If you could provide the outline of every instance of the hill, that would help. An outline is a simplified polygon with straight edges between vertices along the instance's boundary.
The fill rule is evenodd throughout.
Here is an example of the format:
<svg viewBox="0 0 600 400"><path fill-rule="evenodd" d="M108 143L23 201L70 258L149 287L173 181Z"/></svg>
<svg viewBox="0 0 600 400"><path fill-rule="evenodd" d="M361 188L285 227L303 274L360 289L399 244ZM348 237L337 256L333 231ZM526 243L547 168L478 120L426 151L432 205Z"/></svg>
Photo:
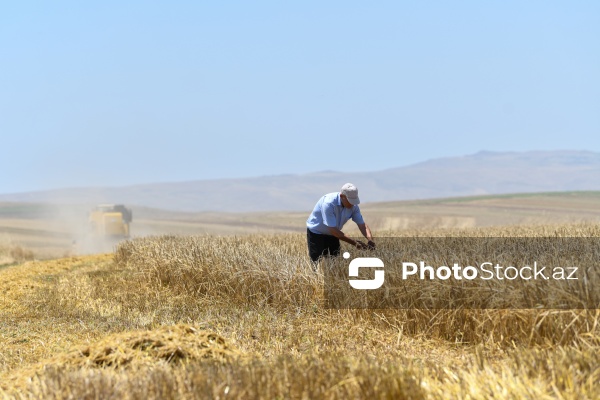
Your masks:
<svg viewBox="0 0 600 400"><path fill-rule="evenodd" d="M166 210L193 212L211 211L224 212L297 211L310 209L321 195L338 190L344 182L352 182L359 186L363 203L509 193L600 190L600 154L586 151L560 151L538 152L482 152L468 156L435 159L404 167L372 172L341 172L329 171L298 175L280 175L240 179L201 180L197 181L148 184L122 187L57 189L57 190L0 195L0 201L69 204L122 203ZM344 169L351 170L353 165L349 160L339 160Z"/></svg>

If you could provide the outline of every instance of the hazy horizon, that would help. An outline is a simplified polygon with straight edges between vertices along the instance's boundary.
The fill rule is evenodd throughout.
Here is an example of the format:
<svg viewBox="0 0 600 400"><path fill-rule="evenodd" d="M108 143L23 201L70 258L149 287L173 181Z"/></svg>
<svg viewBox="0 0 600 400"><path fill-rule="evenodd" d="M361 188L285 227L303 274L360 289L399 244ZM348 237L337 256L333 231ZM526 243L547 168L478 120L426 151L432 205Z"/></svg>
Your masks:
<svg viewBox="0 0 600 400"><path fill-rule="evenodd" d="M534 150L526 152L514 152L508 151L506 152L482 150L472 154L463 154L452 156L426 159L405 165L392 166L387 168L359 171L325 170L311 171L299 173L295 173L280 171L282 172L255 176L236 176L224 178L193 179L185 180L159 181L138 182L129 184L96 186L92 185L85 185L65 187L56 187L18 192L8 192L4 193L0 192L0 195L9 195L23 193L32 193L58 190L99 189L134 187L149 185L175 184L200 181L208 181L241 180L261 178L310 175L324 173L339 173L344 172L348 174L360 174L390 170L398 168L414 166L430 162L441 160L475 156L481 154L496 154L545 153L550 151ZM593 152L586 150L563 149L549 152L570 153L572 152L581 153L585 152L595 154L600 156L600 152Z"/></svg>
<svg viewBox="0 0 600 400"><path fill-rule="evenodd" d="M558 151L554 152L479 152L471 155L433 159L408 166L374 171L352 172L315 172L308 174L284 174L233 179L197 180L118 186L72 188L10 194L0 194L0 201L32 202L70 204L121 203L168 210L220 212L304 210L314 206L314 202L325 193L336 192L346 181L358 185L363 203L386 201L426 199L495 194L600 190L600 153L585 151Z"/></svg>

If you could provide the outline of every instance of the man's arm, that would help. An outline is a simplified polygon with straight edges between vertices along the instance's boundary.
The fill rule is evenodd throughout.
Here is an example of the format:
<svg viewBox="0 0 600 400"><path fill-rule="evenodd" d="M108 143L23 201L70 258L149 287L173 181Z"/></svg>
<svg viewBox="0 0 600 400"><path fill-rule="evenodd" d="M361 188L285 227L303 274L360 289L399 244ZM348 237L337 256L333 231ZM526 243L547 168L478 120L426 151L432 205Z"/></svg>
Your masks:
<svg viewBox="0 0 600 400"><path fill-rule="evenodd" d="M345 242L346 242L360 249L363 249L367 247L365 243L358 241L352 239L348 237L340 230L334 227L329 227L329 230L330 234Z"/></svg>
<svg viewBox="0 0 600 400"><path fill-rule="evenodd" d="M368 246L371 250L375 248L375 243L373 240L372 234L370 230L370 229L366 223L362 223L364 224L357 224L359 228L359 229L365 238L367 238L368 242Z"/></svg>
<svg viewBox="0 0 600 400"><path fill-rule="evenodd" d="M370 230L370 229L366 223L362 223L364 224L358 224L359 229L363 236L369 241L373 241L372 234Z"/></svg>

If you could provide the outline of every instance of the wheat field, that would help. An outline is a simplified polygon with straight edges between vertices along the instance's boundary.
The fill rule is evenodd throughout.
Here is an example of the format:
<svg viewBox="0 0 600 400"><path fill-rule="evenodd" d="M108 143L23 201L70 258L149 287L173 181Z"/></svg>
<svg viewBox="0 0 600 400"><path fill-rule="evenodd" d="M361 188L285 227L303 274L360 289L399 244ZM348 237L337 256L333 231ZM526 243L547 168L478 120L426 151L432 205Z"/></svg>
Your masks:
<svg viewBox="0 0 600 400"><path fill-rule="evenodd" d="M600 310L514 309L422 309L388 310L325 309L322 271L313 272L302 233L238 236L159 236L135 239L120 244L112 254L24 262L0 269L0 398L96 399L100 398L153 399L207 398L222 399L288 398L295 399L447 399L521 398L542 399L600 399ZM594 223L452 229L406 230L385 234L402 236L471 237L600 237L600 229ZM344 263L341 258L329 262Z"/></svg>

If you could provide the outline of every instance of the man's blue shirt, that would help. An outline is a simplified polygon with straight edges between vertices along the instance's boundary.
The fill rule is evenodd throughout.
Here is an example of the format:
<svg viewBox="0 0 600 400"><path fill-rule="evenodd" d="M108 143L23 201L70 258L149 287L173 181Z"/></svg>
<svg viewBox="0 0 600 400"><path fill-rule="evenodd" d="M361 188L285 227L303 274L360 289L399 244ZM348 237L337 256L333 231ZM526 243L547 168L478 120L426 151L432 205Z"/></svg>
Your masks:
<svg viewBox="0 0 600 400"><path fill-rule="evenodd" d="M328 227L334 227L341 230L345 223L350 219L359 224L365 224L358 205L354 205L351 209L345 208L342 203L339 192L325 194L317 203L314 208L307 221L307 227L311 232L319 234L330 234Z"/></svg>

